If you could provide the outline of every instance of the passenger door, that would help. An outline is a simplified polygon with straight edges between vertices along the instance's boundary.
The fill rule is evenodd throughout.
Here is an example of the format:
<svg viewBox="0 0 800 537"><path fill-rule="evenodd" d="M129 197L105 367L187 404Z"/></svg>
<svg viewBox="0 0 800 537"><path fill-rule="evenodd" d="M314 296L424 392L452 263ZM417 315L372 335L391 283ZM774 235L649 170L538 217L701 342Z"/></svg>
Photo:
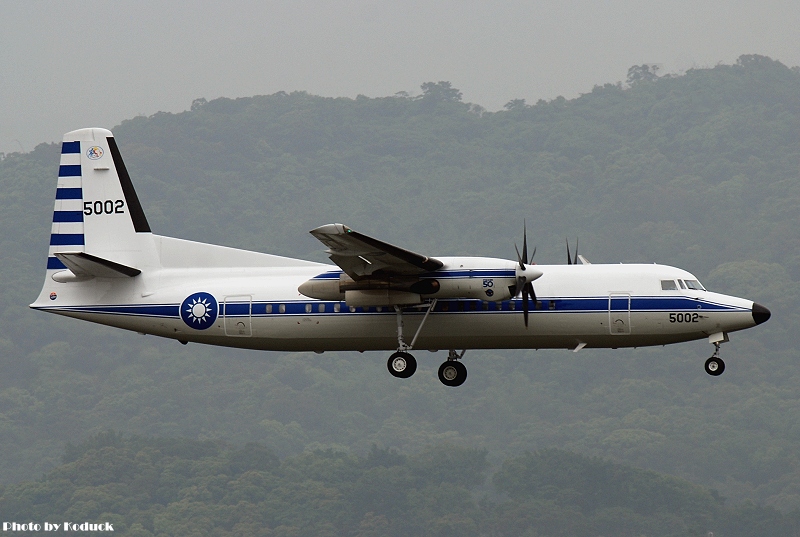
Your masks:
<svg viewBox="0 0 800 537"><path fill-rule="evenodd" d="M611 335L627 335L631 333L630 315L631 297L630 293L609 293L609 329Z"/></svg>

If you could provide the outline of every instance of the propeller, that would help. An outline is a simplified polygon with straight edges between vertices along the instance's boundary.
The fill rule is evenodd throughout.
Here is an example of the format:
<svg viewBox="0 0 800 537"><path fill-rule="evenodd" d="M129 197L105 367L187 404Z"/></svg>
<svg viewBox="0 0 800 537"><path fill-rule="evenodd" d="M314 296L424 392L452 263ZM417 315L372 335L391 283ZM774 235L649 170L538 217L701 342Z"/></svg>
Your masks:
<svg viewBox="0 0 800 537"><path fill-rule="evenodd" d="M523 250L521 255L516 244L514 244L518 259L518 266L516 270L516 288L517 292L521 292L523 300L523 315L525 326L528 327L528 319L530 306L528 301L532 298L535 305L537 301L535 292L533 288L532 282L543 274L541 271L531 266L536 252L536 247L528 261L528 257L526 225L524 222L523 245Z"/></svg>
<svg viewBox="0 0 800 537"><path fill-rule="evenodd" d="M568 265L577 264L579 260L578 253L578 247L579 245L578 238L576 238L576 245L574 258L574 262L571 256L569 244L567 239L565 239L566 245Z"/></svg>

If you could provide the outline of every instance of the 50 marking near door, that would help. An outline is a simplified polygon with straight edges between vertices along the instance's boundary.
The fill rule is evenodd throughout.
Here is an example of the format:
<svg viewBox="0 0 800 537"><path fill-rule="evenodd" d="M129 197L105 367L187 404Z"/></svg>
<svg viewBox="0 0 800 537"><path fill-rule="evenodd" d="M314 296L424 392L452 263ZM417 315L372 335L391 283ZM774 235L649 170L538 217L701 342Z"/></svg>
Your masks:
<svg viewBox="0 0 800 537"><path fill-rule="evenodd" d="M124 207L125 203L121 198L116 200L110 200L84 201L83 212L86 215L117 214L124 214Z"/></svg>

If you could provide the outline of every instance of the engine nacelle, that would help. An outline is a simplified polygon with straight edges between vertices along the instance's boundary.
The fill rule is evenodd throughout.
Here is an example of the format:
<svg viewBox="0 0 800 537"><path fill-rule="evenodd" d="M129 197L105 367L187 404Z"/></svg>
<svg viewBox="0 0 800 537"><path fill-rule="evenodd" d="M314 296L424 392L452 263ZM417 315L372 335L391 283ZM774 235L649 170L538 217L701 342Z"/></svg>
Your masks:
<svg viewBox="0 0 800 537"><path fill-rule="evenodd" d="M371 290L349 290L345 291L345 300L348 306L353 306L355 307L403 305L413 305L423 303L419 294L401 291L373 289Z"/></svg>
<svg viewBox="0 0 800 537"><path fill-rule="evenodd" d="M356 281L342 273L338 278L324 277L315 277L299 286L298 291L306 296L321 300L346 301L348 305L359 306L394 305L405 305L421 303L423 299L435 298L446 299L474 299L488 301L501 301L511 299L516 291L516 278L474 278L468 277L456 278L390 279L371 278Z"/></svg>
<svg viewBox="0 0 800 537"><path fill-rule="evenodd" d="M487 301L502 301L512 298L512 291L516 282L515 278L458 278L436 279L439 289L436 293L421 293L424 298L457 299L475 299Z"/></svg>
<svg viewBox="0 0 800 537"><path fill-rule="evenodd" d="M341 301L345 299L344 291L340 289L340 281L338 278L334 279L326 278L324 279L317 277L305 282L298 287L298 291L305 296L321 300L332 301Z"/></svg>

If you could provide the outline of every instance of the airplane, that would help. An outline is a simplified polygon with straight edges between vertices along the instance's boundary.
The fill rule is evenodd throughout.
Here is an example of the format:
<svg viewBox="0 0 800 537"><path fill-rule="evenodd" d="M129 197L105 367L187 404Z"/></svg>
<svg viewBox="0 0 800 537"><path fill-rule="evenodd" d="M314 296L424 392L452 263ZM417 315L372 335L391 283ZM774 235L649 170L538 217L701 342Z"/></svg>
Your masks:
<svg viewBox="0 0 800 537"><path fill-rule="evenodd" d="M327 249L332 265L162 236L152 233L112 132L97 127L71 131L63 137L45 281L41 292L31 308L181 342L276 351L393 351L386 364L393 377L408 378L418 369L412 350L447 351L448 356L438 369L439 380L446 386L460 386L468 375L462 360L467 349L569 349L655 346L707 338L715 350L704 366L709 375L718 376L725 370L719 344L729 341L729 333L766 322L772 313L756 302L706 290L689 271L657 264L593 264L567 246L567 265L537 265L528 254L526 230L515 260L475 257L429 257L379 240L335 222L310 231Z"/></svg>

